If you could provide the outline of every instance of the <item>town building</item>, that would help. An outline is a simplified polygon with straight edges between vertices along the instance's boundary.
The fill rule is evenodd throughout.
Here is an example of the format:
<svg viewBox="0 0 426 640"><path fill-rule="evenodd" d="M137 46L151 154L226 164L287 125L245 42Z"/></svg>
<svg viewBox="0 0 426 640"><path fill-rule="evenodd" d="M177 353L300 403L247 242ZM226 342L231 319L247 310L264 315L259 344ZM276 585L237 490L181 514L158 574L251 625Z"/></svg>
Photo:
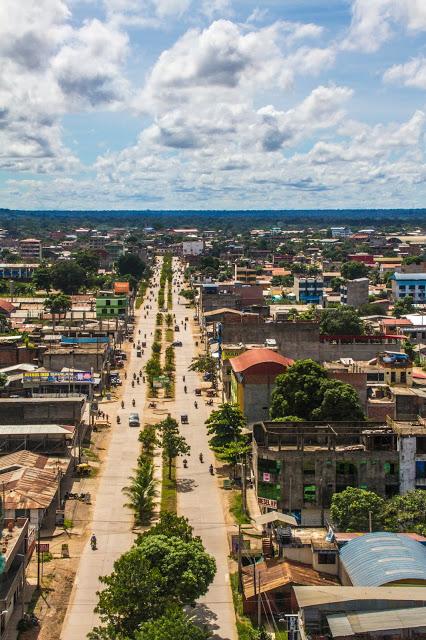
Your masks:
<svg viewBox="0 0 426 640"><path fill-rule="evenodd" d="M27 281L31 279L34 272L39 266L39 264L4 263L3 263L0 266L0 278L4 279L19 280Z"/></svg>
<svg viewBox="0 0 426 640"><path fill-rule="evenodd" d="M128 313L129 300L127 295L115 295L111 292L106 292L99 292L99 293L96 299L96 318L100 320L114 318L125 318Z"/></svg>
<svg viewBox="0 0 426 640"><path fill-rule="evenodd" d="M410 273L412 274L395 272L392 278L392 296L395 301L409 296L413 298L414 303L421 303L426 304L426 273Z"/></svg>
<svg viewBox="0 0 426 640"><path fill-rule="evenodd" d="M234 283L241 283L251 285L255 285L257 281L257 272L255 268L249 263L240 263L236 262L234 266Z"/></svg>
<svg viewBox="0 0 426 640"><path fill-rule="evenodd" d="M42 245L41 240L33 238L27 238L19 241L19 249L22 260L30 262L40 262L42 258Z"/></svg>
<svg viewBox="0 0 426 640"><path fill-rule="evenodd" d="M291 359L283 356L268 348L255 348L246 351L237 357L233 357L226 361L225 366L229 366L230 371L229 400L233 403L238 405L249 423L256 421L267 419L273 389L276 377L284 372L295 362Z"/></svg>
<svg viewBox="0 0 426 640"><path fill-rule="evenodd" d="M347 238L352 235L352 232L350 228L345 226L333 226L335 227L331 227L331 234L332 238Z"/></svg>
<svg viewBox="0 0 426 640"><path fill-rule="evenodd" d="M254 481L259 503L264 507L293 513L303 525L314 526L323 525L334 493L339 492L350 486L372 490L380 495L388 497L399 493L399 453L397 449L397 439L391 427L383 423L349 422L264 422L253 425L253 463Z"/></svg>
<svg viewBox="0 0 426 640"><path fill-rule="evenodd" d="M368 303L369 299L369 278L359 278L352 280L348 280L340 287L341 303L356 308Z"/></svg>
<svg viewBox="0 0 426 640"><path fill-rule="evenodd" d="M321 304L324 296L324 281L322 276L312 277L298 275L294 277L294 293L297 301L306 304Z"/></svg>

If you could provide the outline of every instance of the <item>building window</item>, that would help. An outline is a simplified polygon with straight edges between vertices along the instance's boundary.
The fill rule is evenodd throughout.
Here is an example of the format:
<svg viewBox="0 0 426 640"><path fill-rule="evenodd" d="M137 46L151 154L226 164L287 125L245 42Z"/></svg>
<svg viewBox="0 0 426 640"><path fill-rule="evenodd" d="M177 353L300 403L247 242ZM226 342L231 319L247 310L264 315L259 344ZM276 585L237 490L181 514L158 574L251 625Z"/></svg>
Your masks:
<svg viewBox="0 0 426 640"><path fill-rule="evenodd" d="M400 376L400 380L401 384L402 384L406 383L407 379L407 375L406 372L401 372Z"/></svg>
<svg viewBox="0 0 426 640"><path fill-rule="evenodd" d="M314 503L316 500L316 486L311 484L305 484L303 488L304 498L304 502L309 503Z"/></svg>
<svg viewBox="0 0 426 640"><path fill-rule="evenodd" d="M336 563L336 554L334 553L319 552L318 555L318 564L327 565L337 564Z"/></svg>
<svg viewBox="0 0 426 640"><path fill-rule="evenodd" d="M396 381L396 374L395 372L391 372L391 383L395 383Z"/></svg>

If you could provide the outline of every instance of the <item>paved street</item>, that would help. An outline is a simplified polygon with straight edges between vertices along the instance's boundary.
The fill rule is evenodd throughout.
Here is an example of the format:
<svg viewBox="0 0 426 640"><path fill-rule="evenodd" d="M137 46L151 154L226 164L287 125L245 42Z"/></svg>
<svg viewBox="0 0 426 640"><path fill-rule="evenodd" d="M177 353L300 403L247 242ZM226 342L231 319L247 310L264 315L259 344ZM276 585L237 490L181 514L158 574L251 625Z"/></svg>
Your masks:
<svg viewBox="0 0 426 640"><path fill-rule="evenodd" d="M198 409L194 405L194 389L201 383L198 374L186 371L196 351L189 323L184 331L184 318L192 315L194 310L185 308L183 299L174 294L174 311L180 330L174 337L182 340L184 346L176 348L176 401L159 402L158 421L168 412L179 420L182 414L189 414L189 425L180 427L191 446L192 454L189 458L189 469L183 469L180 458L178 462L178 512L188 518L196 534L201 536L207 551L216 558L217 572L214 582L205 597L201 598L197 606L197 617L209 625L216 640L236 640L235 618L230 587L227 558L229 554L225 522L217 479L209 474L209 466L214 460L208 446L208 439L204 423L211 409L205 405L205 398L198 398ZM101 588L98 577L110 573L115 560L132 545L134 537L132 532L133 514L123 506L125 499L121 488L128 483L128 477L135 466L140 449L137 441L139 430L128 427L128 419L132 397L137 398L136 407L143 425L143 410L145 402L145 385L131 387L132 374L142 368L150 354L157 309L156 288L147 319L143 320L143 307L136 313L135 340L147 333L147 347L142 359L136 357L136 350L132 349L127 370L127 380L123 382L124 410L118 410L122 424L117 425L113 414L112 437L97 494L92 528L98 539L98 550L92 551L88 542L82 555L60 640L83 640L87 634L99 621L93 610L97 602L96 591ZM199 461L199 452L204 454L204 464ZM184 384L189 392L184 394Z"/></svg>
<svg viewBox="0 0 426 640"><path fill-rule="evenodd" d="M181 430L191 446L188 468L184 469L180 458L178 465L179 492L178 497L178 513L188 518L196 534L201 536L207 551L215 557L217 565L217 572L214 582L205 597L201 598L198 609L198 616L207 622L214 633L214 638L218 640L234 640L236 636L235 617L230 586L227 560L229 551L226 534L226 528L219 488L216 478L209 474L209 465L214 462L213 456L209 449L207 432L204 423L209 414L210 408L205 405L205 397L195 398L194 389L200 386L200 378L199 374L186 371L196 353L196 349L189 322L185 331L181 321L193 315L193 309L186 309L182 299L175 294L173 300L177 323L180 327L180 331L174 338L182 340L183 346L175 348L176 358L176 400L173 416L179 419L181 414L189 414L189 424L181 426ZM199 452L203 452L204 462L199 461ZM196 398L198 403L198 409L193 405ZM183 392L186 384L188 393ZM185 374L185 383L181 378Z"/></svg>
<svg viewBox="0 0 426 640"><path fill-rule="evenodd" d="M137 411L143 424L143 410L145 403L145 386L141 384L132 389L131 382L134 372L138 373L145 363L151 352L152 337L149 333L154 332L157 303L156 294L152 303L154 311L150 310L147 319L143 320L143 306L136 311L135 342L147 333L147 346L141 359L136 357L136 349L131 349L127 371L127 380L123 380L123 398L125 405L124 410L118 409L122 424L116 424L114 405L109 405L107 410L112 418L112 436L97 493L92 528L97 537L98 550L92 552L89 540L82 554L61 636L61 640L83 640L91 629L99 622L93 610L97 603L96 591L102 586L97 577L111 573L114 562L122 553L130 548L134 539L132 528L134 519L132 512L123 506L126 499L122 492L122 487L128 484L128 478L135 467L140 450L138 439L139 429L128 427L128 416L131 411ZM136 408L132 408L131 403L133 396L136 400ZM140 328L142 335L137 334Z"/></svg>

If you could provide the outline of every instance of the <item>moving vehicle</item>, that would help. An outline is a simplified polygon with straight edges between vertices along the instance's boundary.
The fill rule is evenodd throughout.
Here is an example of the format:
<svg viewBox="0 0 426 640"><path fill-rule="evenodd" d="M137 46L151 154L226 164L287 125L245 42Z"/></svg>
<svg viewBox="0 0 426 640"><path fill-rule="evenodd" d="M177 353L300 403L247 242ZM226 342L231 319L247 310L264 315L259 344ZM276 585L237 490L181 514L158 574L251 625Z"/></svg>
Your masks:
<svg viewBox="0 0 426 640"><path fill-rule="evenodd" d="M129 426L132 427L139 427L140 425L140 421L139 414L135 412L129 414Z"/></svg>
<svg viewBox="0 0 426 640"><path fill-rule="evenodd" d="M142 355L141 349L137 349L136 354L137 357L141 357Z"/></svg>
<svg viewBox="0 0 426 640"><path fill-rule="evenodd" d="M188 415L184 414L185 415L181 415L181 423L184 424L188 424Z"/></svg>
<svg viewBox="0 0 426 640"><path fill-rule="evenodd" d="M180 330L180 329L179 325L175 325L174 330L175 332L179 332Z"/></svg>
<svg viewBox="0 0 426 640"><path fill-rule="evenodd" d="M172 341L172 346L175 347L182 347L182 341L174 341L173 343Z"/></svg>

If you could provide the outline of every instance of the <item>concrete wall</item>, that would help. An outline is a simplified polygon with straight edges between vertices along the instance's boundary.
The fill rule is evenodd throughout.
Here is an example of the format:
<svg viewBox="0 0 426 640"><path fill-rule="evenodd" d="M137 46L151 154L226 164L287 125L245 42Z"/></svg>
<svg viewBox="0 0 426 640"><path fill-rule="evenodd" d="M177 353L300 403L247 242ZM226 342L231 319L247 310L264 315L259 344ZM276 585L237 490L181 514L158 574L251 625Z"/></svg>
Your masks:
<svg viewBox="0 0 426 640"><path fill-rule="evenodd" d="M73 368L85 371L89 371L93 368L94 371L101 372L104 360L104 355L103 350L95 351L97 350L80 352L76 349L75 352L71 353L67 351L61 352L55 352L51 353L47 352L42 356L42 366L51 371L60 371L64 368Z"/></svg>
<svg viewBox="0 0 426 640"><path fill-rule="evenodd" d="M10 345L4 344L6 345L0 345L0 367L6 367L24 363L31 364L38 364L40 349L30 349L24 346L18 346L14 344Z"/></svg>
<svg viewBox="0 0 426 640"><path fill-rule="evenodd" d="M83 416L85 405L85 400L80 398L66 399L59 400L55 398L47 401L36 398L32 399L25 399L17 398L12 400L0 398L0 424L12 425L29 424L63 424L76 425L80 423Z"/></svg>
<svg viewBox="0 0 426 640"><path fill-rule="evenodd" d="M296 359L311 358L317 362L331 361L350 357L356 360L370 360L385 348L400 352L402 348L397 344L388 345L374 344L342 344L320 343L319 324L308 322L266 322L252 325L239 322L234 324L223 323L222 338L224 343L246 343L259 344L264 343L267 338L272 338L276 340L279 352L284 355Z"/></svg>
<svg viewBox="0 0 426 640"><path fill-rule="evenodd" d="M416 463L415 465L416 455L416 436L410 437L398 438L398 445L400 457L399 467L400 481L400 493L403 494L415 489Z"/></svg>

